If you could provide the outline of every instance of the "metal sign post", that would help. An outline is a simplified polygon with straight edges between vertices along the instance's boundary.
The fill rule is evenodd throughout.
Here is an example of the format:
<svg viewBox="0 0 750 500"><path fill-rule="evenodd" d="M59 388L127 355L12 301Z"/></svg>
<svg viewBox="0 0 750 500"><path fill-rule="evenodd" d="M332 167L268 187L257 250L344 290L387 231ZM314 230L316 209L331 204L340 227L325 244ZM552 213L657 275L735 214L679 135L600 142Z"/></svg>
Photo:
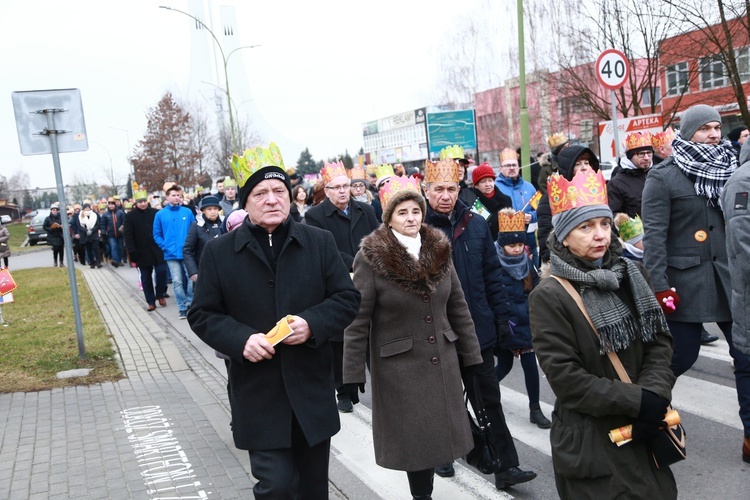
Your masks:
<svg viewBox="0 0 750 500"><path fill-rule="evenodd" d="M626 83L630 69L630 65L628 60L624 53L615 49L607 49L600 54L595 65L597 78L602 85L611 91L611 101L613 128L613 134L614 138L616 159L620 158L620 144L618 134L617 118L616 99L615 91L620 88Z"/></svg>
<svg viewBox="0 0 750 500"><path fill-rule="evenodd" d="M71 236L67 217L65 213L66 199L60 165L59 152L88 150L79 89L77 89L22 92L13 92L14 107L22 155L51 153L55 172L58 200L61 206L60 210L69 280L70 284L78 347L79 359L84 360L86 355ZM58 115L65 115L73 130L58 130L55 118ZM60 134L66 134L66 140L62 141L64 149L61 151L58 139ZM49 144L40 144L35 136L46 136ZM45 128L34 131L34 126L41 126L38 119L44 117ZM67 142L69 138L74 142Z"/></svg>

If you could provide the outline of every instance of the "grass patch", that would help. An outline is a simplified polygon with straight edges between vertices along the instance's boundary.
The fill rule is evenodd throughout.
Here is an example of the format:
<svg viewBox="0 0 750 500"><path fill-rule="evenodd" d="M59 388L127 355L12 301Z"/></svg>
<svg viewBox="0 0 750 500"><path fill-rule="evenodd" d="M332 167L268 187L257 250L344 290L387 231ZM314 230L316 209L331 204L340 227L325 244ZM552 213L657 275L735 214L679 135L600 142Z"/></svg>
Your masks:
<svg viewBox="0 0 750 500"><path fill-rule="evenodd" d="M26 226L26 222L16 222L9 224L4 225L9 231L10 235L9 244L11 252L11 259L14 254L22 253L34 249L38 246L46 246L46 243L38 243L35 247L30 246L22 247L21 246L26 239L28 234L28 229Z"/></svg>
<svg viewBox="0 0 750 500"><path fill-rule="evenodd" d="M2 306L2 315L8 326L0 326L0 393L40 391L58 387L93 384L117 380L123 377L116 362L109 335L83 276L77 270L77 278L86 352L86 360L79 360L75 323L66 268L42 268L13 271L13 276L19 287L14 293L15 302ZM57 372L80 368L89 368L93 371L86 377L59 380L55 378Z"/></svg>

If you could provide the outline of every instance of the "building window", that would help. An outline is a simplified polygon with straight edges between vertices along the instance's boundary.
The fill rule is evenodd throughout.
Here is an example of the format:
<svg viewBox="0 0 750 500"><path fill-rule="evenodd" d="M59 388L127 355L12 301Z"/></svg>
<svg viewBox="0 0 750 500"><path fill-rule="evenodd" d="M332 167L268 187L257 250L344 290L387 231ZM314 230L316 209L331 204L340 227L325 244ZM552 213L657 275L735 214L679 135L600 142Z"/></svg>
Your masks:
<svg viewBox="0 0 750 500"><path fill-rule="evenodd" d="M739 74L742 82L745 83L750 81L750 47L744 47L736 50L735 55Z"/></svg>
<svg viewBox="0 0 750 500"><path fill-rule="evenodd" d="M661 100L661 91L660 87L644 87L642 94L642 106L647 107L651 106L652 102L652 92L654 96L654 105L658 105Z"/></svg>
<svg viewBox="0 0 750 500"><path fill-rule="evenodd" d="M677 96L689 92L689 81L688 62L683 62L671 66L667 66L666 70L667 90L666 96Z"/></svg>
<svg viewBox="0 0 750 500"><path fill-rule="evenodd" d="M581 119L580 122L580 141L586 143L592 142L593 138L593 119Z"/></svg>
<svg viewBox="0 0 750 500"><path fill-rule="evenodd" d="M726 84L726 74L724 64L718 56L713 56L700 59L700 86L701 90L708 90L725 86Z"/></svg>

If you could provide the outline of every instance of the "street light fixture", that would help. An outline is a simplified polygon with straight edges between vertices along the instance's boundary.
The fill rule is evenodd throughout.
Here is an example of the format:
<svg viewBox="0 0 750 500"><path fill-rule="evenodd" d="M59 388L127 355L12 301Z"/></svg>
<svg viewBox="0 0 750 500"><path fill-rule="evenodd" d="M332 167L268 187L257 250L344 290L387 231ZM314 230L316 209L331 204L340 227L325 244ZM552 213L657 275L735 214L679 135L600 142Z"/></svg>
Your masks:
<svg viewBox="0 0 750 500"><path fill-rule="evenodd" d="M245 49L259 47L260 45L243 46L235 48L226 55L220 42L211 29L204 23L193 15L171 7L165 6L159 6L159 8L177 12L187 16L192 19L209 32L220 51L224 67L225 87L224 91L227 97L230 126L232 137L233 148L235 153L239 153L238 139L235 128L234 121L228 75L228 62L231 55L240 50Z"/></svg>

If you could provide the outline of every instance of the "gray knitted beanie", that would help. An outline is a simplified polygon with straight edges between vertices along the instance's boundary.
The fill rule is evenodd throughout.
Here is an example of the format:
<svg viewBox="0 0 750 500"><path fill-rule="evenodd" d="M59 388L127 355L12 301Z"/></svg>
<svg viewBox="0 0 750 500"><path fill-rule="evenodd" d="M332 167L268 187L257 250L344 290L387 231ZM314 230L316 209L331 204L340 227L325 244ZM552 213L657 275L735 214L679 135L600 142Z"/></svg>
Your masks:
<svg viewBox="0 0 750 500"><path fill-rule="evenodd" d="M680 136L683 140L690 141L693 136L698 129L707 123L715 121L721 123L721 117L718 111L712 107L704 104L700 104L691 107L684 112L680 118L680 128L679 132Z"/></svg>
<svg viewBox="0 0 750 500"><path fill-rule="evenodd" d="M557 214L552 217L552 222L557 241L562 242L572 230L582 223L588 220L599 217L607 217L613 220L613 215L611 210L608 205L588 205L575 208Z"/></svg>

